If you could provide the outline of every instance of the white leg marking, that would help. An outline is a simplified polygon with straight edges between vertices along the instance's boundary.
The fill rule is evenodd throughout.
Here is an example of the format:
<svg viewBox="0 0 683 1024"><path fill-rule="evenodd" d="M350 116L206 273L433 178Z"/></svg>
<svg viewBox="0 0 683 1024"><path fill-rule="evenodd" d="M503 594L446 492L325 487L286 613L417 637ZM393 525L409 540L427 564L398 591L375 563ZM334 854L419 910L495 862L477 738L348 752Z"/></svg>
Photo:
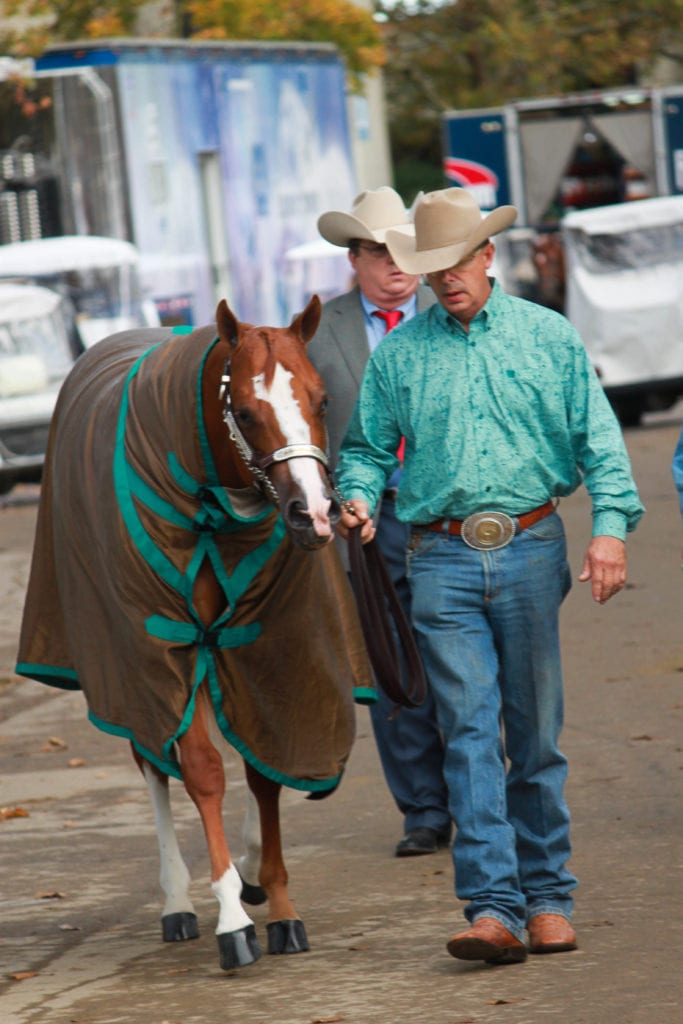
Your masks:
<svg viewBox="0 0 683 1024"><path fill-rule="evenodd" d="M168 783L164 784L146 761L143 765L143 771L150 796L154 815L160 856L160 884L166 898L162 916L183 912L194 913L194 908L189 896L190 876L179 847L172 817Z"/></svg>
<svg viewBox="0 0 683 1024"><path fill-rule="evenodd" d="M215 934L237 931L253 923L240 902L240 895L242 886L240 877L235 866L231 865L217 882L212 882L211 886L220 906L219 918Z"/></svg>
<svg viewBox="0 0 683 1024"><path fill-rule="evenodd" d="M294 396L291 384L293 375L277 363L270 389L265 387L263 373L253 377L254 393L257 398L270 404L288 444L311 444L310 429ZM308 513L313 521L315 532L320 536L328 536L332 533L329 518L330 501L325 495L317 461L313 458L304 457L291 460L289 464L292 475L301 488L306 498Z"/></svg>
<svg viewBox="0 0 683 1024"><path fill-rule="evenodd" d="M239 872L242 878L251 885L258 886L262 847L261 838L260 822L257 802L251 790L247 786L247 805L242 834L246 853L240 857L238 862Z"/></svg>

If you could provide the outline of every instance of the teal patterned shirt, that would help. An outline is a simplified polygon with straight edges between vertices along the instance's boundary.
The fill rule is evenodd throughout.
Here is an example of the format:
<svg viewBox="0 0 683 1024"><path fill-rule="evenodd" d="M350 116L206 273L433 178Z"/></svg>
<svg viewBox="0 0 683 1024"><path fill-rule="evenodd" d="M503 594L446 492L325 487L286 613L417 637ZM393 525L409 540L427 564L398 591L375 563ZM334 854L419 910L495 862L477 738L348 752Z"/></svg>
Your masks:
<svg viewBox="0 0 683 1024"><path fill-rule="evenodd" d="M583 481L593 501L593 536L609 535L622 539L635 527L643 512L620 429L577 332L561 314L505 293L495 281L489 299L471 322L469 333L438 303L393 330L376 349L367 364L356 407L345 437L337 473L339 488L346 498L363 498L373 510L397 462L395 455L401 436L406 438L404 469L396 505L397 518L409 523L428 523L441 518L462 519L475 511L498 510L514 516L533 509L552 498L570 495Z"/></svg>

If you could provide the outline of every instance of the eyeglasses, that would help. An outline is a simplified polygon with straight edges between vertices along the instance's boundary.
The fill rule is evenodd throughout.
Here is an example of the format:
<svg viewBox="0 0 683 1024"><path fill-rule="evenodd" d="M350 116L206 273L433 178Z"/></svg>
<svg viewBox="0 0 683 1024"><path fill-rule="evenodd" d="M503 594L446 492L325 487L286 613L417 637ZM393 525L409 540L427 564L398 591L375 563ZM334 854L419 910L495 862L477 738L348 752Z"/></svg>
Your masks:
<svg viewBox="0 0 683 1024"><path fill-rule="evenodd" d="M358 249L366 253L371 259L380 260L392 258L386 245L382 244L360 243L358 245Z"/></svg>
<svg viewBox="0 0 683 1024"><path fill-rule="evenodd" d="M460 272L469 269L473 264L477 256L485 250L490 243L487 241L481 245L461 261L452 266L439 271L433 272L437 275L453 272Z"/></svg>

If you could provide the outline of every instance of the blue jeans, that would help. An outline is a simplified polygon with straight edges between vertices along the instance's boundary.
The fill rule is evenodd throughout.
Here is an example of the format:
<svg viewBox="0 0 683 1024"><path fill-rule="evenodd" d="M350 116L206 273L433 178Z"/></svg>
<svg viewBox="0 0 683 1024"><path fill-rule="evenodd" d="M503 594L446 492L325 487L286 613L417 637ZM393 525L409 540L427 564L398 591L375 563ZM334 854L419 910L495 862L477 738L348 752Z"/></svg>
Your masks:
<svg viewBox="0 0 683 1024"><path fill-rule="evenodd" d="M529 918L540 913L557 913L570 918L575 877L565 867L570 855L569 816L563 796L567 762L557 746L563 720L563 702L559 636L559 608L571 585L562 520L555 512L515 537L506 548L485 552L471 549L458 537L416 530L410 536L408 563L413 621L423 661L433 690L446 743L445 771L451 812L457 831L453 849L457 897L468 902L464 913L471 923L481 916L495 917L519 938Z"/></svg>
<svg viewBox="0 0 683 1024"><path fill-rule="evenodd" d="M376 743L387 785L404 819L404 831L408 832L417 827L428 827L443 835L450 835L451 823L447 789L443 774L444 746L433 696L428 690L424 703L415 709L402 708L396 712L392 702L378 686L378 702L370 706L370 714ZM407 618L411 620L410 591L406 574L406 550L409 534L408 526L396 519L393 501L385 499L382 504L377 531L377 541L386 562L397 594Z"/></svg>

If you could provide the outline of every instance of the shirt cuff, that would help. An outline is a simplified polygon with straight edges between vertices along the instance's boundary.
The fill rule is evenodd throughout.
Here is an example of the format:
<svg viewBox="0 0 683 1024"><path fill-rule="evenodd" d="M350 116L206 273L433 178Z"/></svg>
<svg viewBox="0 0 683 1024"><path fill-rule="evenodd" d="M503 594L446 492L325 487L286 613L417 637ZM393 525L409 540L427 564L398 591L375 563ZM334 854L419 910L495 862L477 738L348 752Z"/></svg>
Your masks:
<svg viewBox="0 0 683 1024"><path fill-rule="evenodd" d="M593 520L593 536L611 536L624 541L626 537L627 529L627 517L622 513L615 510L604 510L595 514Z"/></svg>

